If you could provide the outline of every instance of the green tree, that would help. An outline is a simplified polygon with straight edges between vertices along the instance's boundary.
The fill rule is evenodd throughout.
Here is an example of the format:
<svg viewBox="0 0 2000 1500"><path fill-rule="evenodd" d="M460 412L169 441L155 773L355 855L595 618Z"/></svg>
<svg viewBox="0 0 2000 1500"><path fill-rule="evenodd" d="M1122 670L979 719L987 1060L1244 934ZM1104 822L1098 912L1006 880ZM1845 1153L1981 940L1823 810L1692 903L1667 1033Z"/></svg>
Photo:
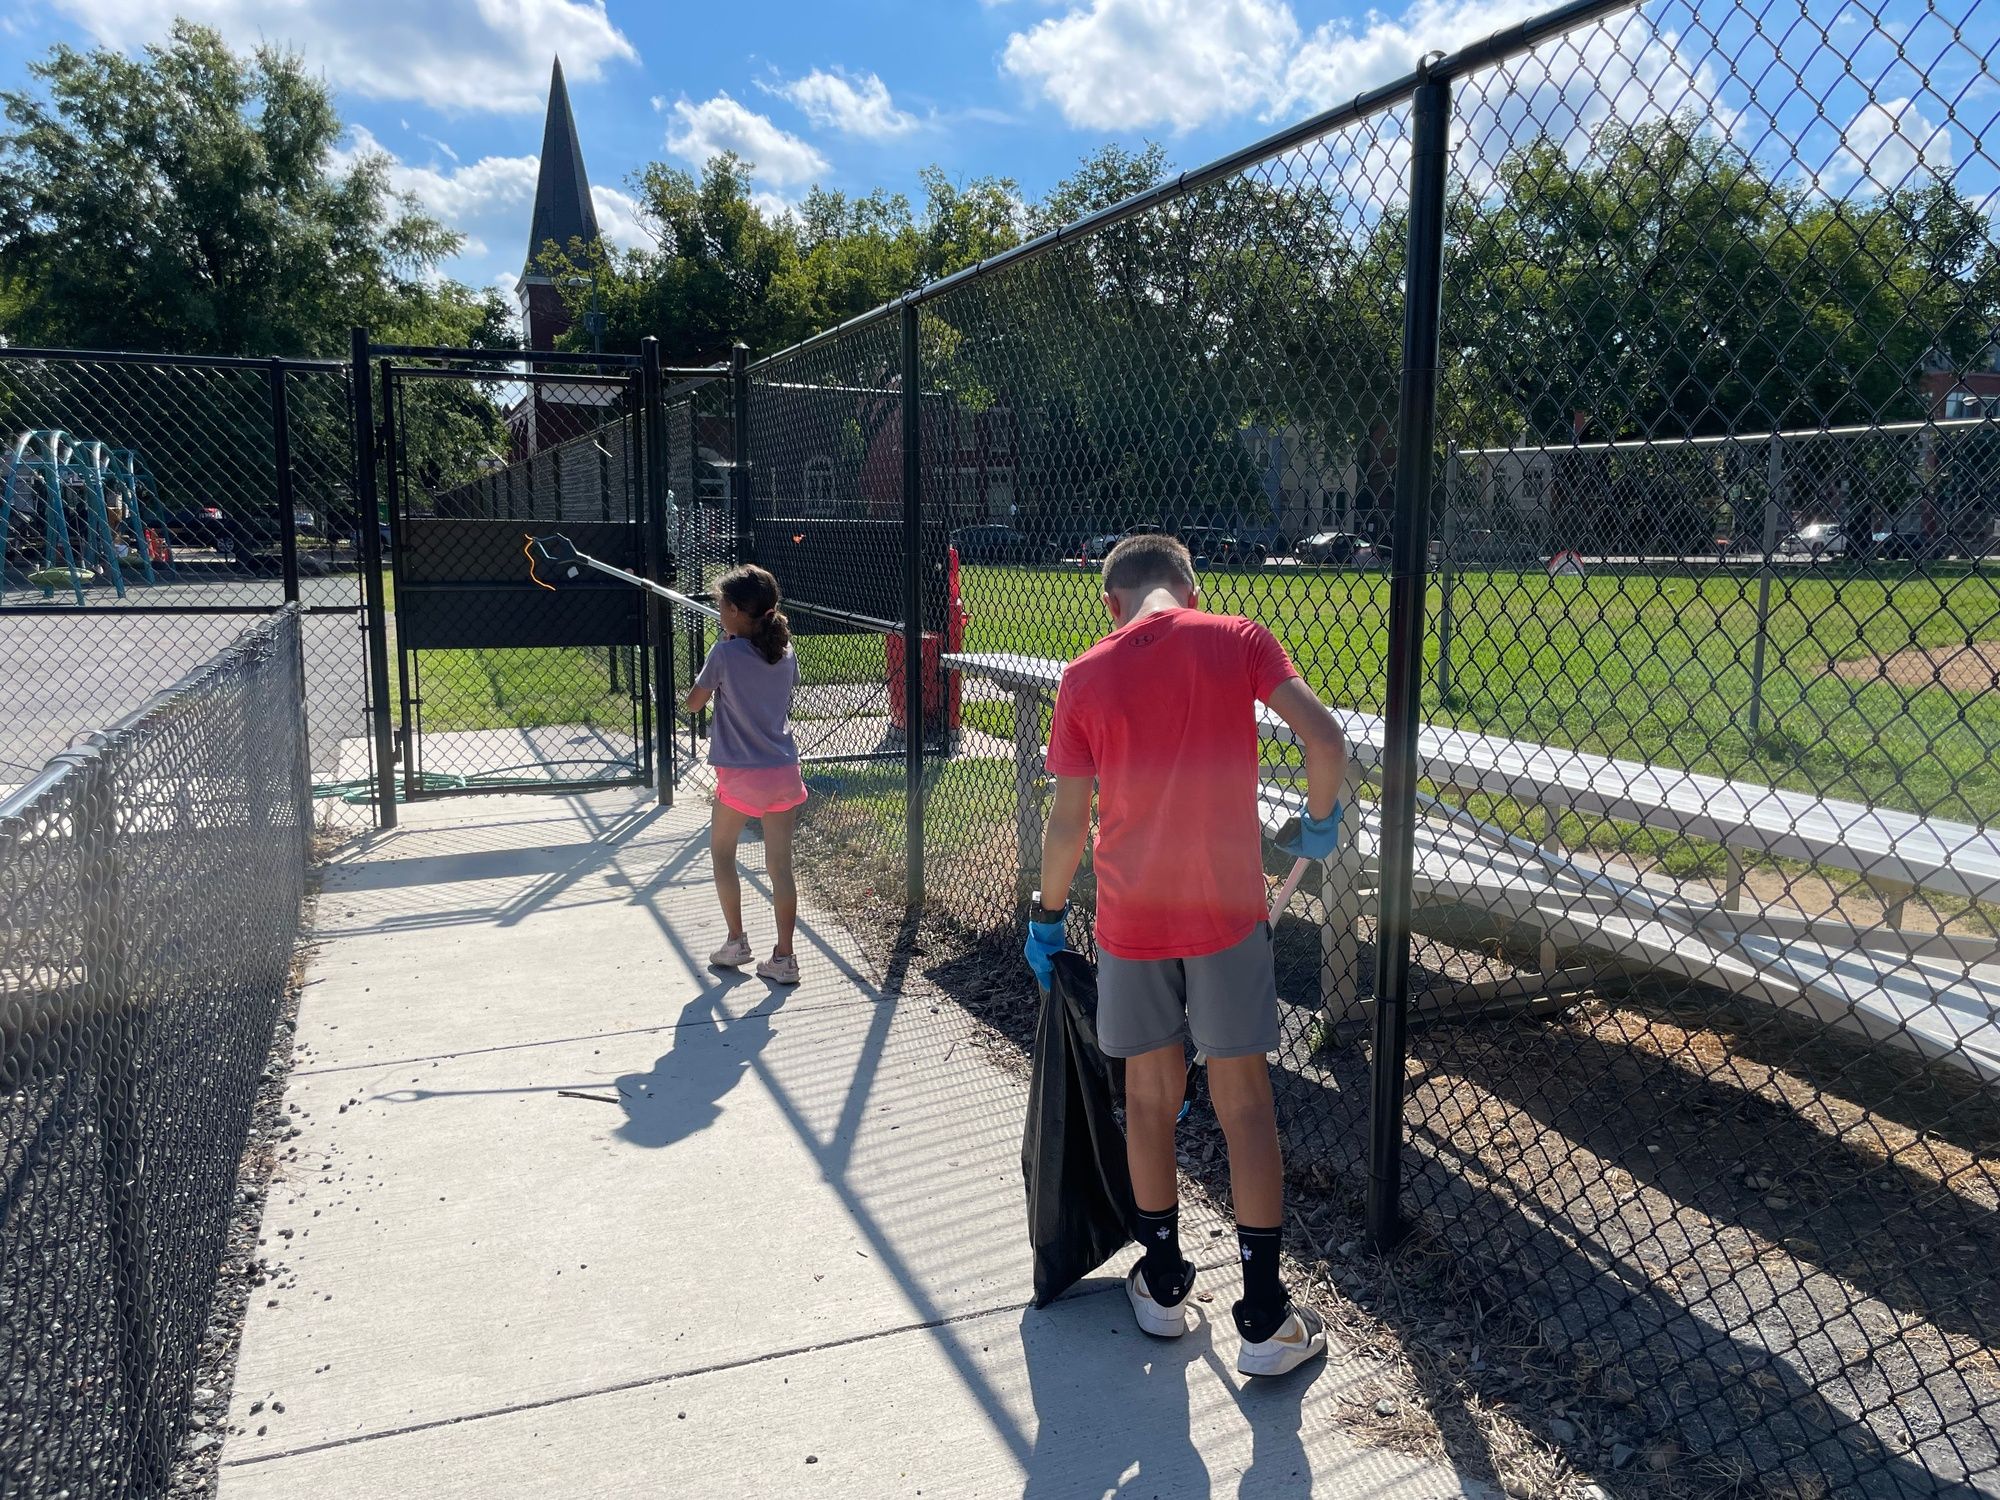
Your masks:
<svg viewBox="0 0 2000 1500"><path fill-rule="evenodd" d="M1533 141L1510 154L1485 192L1461 186L1452 197L1446 270L1447 404L1467 441L1566 441L1580 416L1589 437L1696 434L1893 420L1921 414L1917 380L1928 355L1961 364L1985 346L1999 312L1987 219L1944 184L1863 199L1829 197L1810 187L1778 182L1754 159L1691 116L1639 125L1607 124L1580 165L1553 138Z"/></svg>
<svg viewBox="0 0 2000 1500"><path fill-rule="evenodd" d="M540 262L579 314L595 292L606 315L606 345L627 348L649 333L659 337L667 364L710 363L724 358L738 339L759 353L771 353L1017 243L1025 215L1016 184L1005 178L979 178L960 186L935 167L923 171L924 207L917 213L906 196L878 190L859 196L814 186L792 210L772 215L754 200L751 164L727 154L708 161L699 177L661 163L649 164L632 182L654 245L618 254L599 246L545 246Z"/></svg>
<svg viewBox="0 0 2000 1500"><path fill-rule="evenodd" d="M8 337L16 342L224 353L327 354L340 352L351 323L420 329L434 313L444 328L469 326L485 316L471 295L439 297L424 283L460 239L389 191L386 158L370 155L341 167L334 153L343 128L329 91L297 58L269 49L239 57L211 29L179 22L166 42L133 59L111 50L58 47L28 69L40 89L0 93L8 128L0 137L0 276Z"/></svg>

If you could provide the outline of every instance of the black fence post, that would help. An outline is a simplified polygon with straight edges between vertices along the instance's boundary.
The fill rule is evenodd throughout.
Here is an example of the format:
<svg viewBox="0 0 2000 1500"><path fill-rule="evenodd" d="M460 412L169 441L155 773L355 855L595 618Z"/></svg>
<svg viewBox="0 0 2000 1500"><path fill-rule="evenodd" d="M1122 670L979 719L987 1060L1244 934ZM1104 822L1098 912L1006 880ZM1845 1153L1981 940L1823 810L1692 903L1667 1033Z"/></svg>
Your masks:
<svg viewBox="0 0 2000 1500"><path fill-rule="evenodd" d="M383 576L379 509L377 495L375 438L368 333L356 326L351 333L350 388L354 426L356 518L362 560L374 763L376 824L384 830L396 827L394 733L390 715L385 581Z"/></svg>
<svg viewBox="0 0 2000 1500"><path fill-rule="evenodd" d="M610 492L610 454L598 437L592 436L591 440L598 456L598 479L600 519L607 524L613 520ZM619 655L624 648L613 646L607 649L610 691L617 693L620 685ZM643 693L635 677L630 685L633 695L643 698ZM649 757L651 752L651 738L649 732L646 738L646 750ZM561 463L558 459L558 475ZM651 770L650 761L646 769Z"/></svg>
<svg viewBox="0 0 2000 1500"><path fill-rule="evenodd" d="M407 570L403 569L407 509L406 468L402 458L406 437L399 419L399 393L391 357L383 356L378 365L382 408L379 429L381 450L387 461L389 534L391 575L401 578ZM420 792L417 738L421 705L411 681L411 655L398 639L397 676L401 709L398 742L403 768L404 796L413 800Z"/></svg>
<svg viewBox="0 0 2000 1500"><path fill-rule="evenodd" d="M269 376L276 497L285 601L296 603L300 597L300 590L293 480L290 452L286 376L282 360L274 356L269 363Z"/></svg>
<svg viewBox="0 0 2000 1500"><path fill-rule="evenodd" d="M924 792L923 757L927 728L923 699L922 536L922 430L919 323L919 306L914 300L905 300L901 310L901 423L904 553L904 669L902 690L904 699L906 901L913 909L922 903L924 892Z"/></svg>
<svg viewBox="0 0 2000 1500"><path fill-rule="evenodd" d="M756 553L752 517L748 353L747 346L739 342L732 346L729 365L732 415L732 437L731 500L737 535L735 563L754 563Z"/></svg>
<svg viewBox="0 0 2000 1500"><path fill-rule="evenodd" d="M645 532L648 542L648 571L656 582L669 583L674 575L666 535L664 426L662 418L662 364L658 339L650 336L642 339L639 390ZM657 706L653 721L665 730L666 752L657 757L658 805L672 806L675 771L671 729L676 688L673 666L673 634L671 608L665 601L648 594L649 637L654 655L654 695Z"/></svg>
<svg viewBox="0 0 2000 1500"><path fill-rule="evenodd" d="M1374 1047L1366 1217L1367 1238L1378 1253L1391 1249L1401 1236L1400 1193L1417 778L1424 640L1424 595L1432 502L1450 92L1447 81L1426 77L1415 90L1401 387L1398 420L1388 636Z"/></svg>
<svg viewBox="0 0 2000 1500"><path fill-rule="evenodd" d="M703 513L699 488L699 413L695 398L691 393L686 402L688 428L686 497L679 509L680 534L679 543L683 562L690 543L690 517L700 526ZM690 611L687 629L690 681L699 673L706 657L705 622L700 614ZM691 718L689 724L689 753L691 762L698 760L700 753L699 737L706 720L706 709ZM684 590L700 596L708 585L705 566L708 548L704 546L689 581L693 588Z"/></svg>

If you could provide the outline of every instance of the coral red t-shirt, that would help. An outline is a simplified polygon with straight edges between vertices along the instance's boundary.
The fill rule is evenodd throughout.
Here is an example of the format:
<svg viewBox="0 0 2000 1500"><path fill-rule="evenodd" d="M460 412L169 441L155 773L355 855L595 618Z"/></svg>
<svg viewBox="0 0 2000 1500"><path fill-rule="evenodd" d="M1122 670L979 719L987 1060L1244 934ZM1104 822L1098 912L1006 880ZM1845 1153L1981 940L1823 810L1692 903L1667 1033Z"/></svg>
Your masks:
<svg viewBox="0 0 2000 1500"><path fill-rule="evenodd" d="M1095 776L1098 786L1096 941L1105 952L1126 959L1193 957L1225 950L1246 937L1267 914L1257 799L1260 765L1255 707L1298 671L1267 627L1243 618L1175 608L1143 616L1099 642L1067 667L1053 714L1047 769L1055 776Z"/></svg>

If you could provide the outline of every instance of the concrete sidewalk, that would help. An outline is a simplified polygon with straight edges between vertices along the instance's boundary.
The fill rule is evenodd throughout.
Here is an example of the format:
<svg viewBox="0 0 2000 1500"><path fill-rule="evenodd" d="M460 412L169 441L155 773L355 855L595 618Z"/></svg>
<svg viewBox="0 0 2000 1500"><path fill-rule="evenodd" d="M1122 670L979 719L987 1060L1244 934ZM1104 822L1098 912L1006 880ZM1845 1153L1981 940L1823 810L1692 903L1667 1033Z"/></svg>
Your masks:
<svg viewBox="0 0 2000 1500"><path fill-rule="evenodd" d="M220 1489L226 1500L298 1495L1073 1496L1443 1496L1467 1493L1449 1472L1348 1442L1329 1421L1339 1385L1366 1377L1337 1363L1248 1388L1234 1372L1233 1244L1219 1222L1196 1220L1187 1237L1209 1264L1207 1323L1176 1344L1144 1339L1109 1274L1044 1312L1031 1311L1019 1149L1025 1085L986 1055L975 1028L946 1001L882 991L838 929L805 916L800 949L807 982L788 993L704 967L723 934L707 879L704 806L657 812L643 793L567 798L496 797L427 803L328 867L289 1093L301 1130L269 1196L262 1252L284 1273L254 1296L236 1379ZM752 936L769 943L769 920L751 880Z"/></svg>

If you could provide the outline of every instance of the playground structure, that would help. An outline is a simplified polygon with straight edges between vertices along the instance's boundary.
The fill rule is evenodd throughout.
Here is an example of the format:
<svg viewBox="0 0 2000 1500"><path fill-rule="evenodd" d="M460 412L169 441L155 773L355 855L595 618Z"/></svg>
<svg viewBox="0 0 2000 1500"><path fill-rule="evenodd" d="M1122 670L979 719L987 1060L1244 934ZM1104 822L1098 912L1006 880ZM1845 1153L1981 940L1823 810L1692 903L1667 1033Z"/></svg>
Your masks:
<svg viewBox="0 0 2000 1500"><path fill-rule="evenodd" d="M119 598L125 597L125 569L119 553L120 532L125 532L144 583L153 584L155 541L146 521L142 491L158 492L149 468L135 449L110 447L100 440L78 438L58 428L20 432L11 444L4 483L0 485L0 560L7 557L17 529L39 535L40 562L32 577L62 571L80 607L84 602L84 581L101 569ZM74 539L70 512L79 511ZM54 584L43 582L44 594L53 595Z"/></svg>

